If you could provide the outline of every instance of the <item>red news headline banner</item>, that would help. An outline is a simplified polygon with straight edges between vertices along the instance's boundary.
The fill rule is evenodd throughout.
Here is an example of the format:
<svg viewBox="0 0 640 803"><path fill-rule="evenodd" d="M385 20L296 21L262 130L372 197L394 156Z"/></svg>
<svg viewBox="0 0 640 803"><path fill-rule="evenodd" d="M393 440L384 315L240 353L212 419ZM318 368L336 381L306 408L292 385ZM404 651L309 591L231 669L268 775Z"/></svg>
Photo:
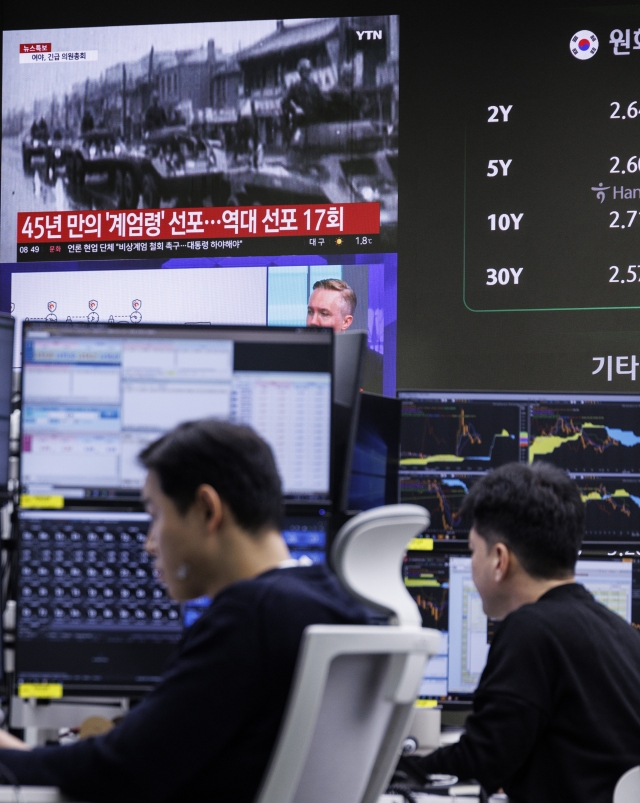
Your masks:
<svg viewBox="0 0 640 803"><path fill-rule="evenodd" d="M38 53L52 52L52 47L51 43L27 43L25 44L20 44L20 53L33 53L40 52Z"/></svg>
<svg viewBox="0 0 640 803"><path fill-rule="evenodd" d="M204 238L289 236L338 236L346 234L378 234L380 227L380 207L378 203L363 203L229 207L181 208L120 211L116 210L66 211L39 214L18 212L18 244L150 240L166 240Z"/></svg>

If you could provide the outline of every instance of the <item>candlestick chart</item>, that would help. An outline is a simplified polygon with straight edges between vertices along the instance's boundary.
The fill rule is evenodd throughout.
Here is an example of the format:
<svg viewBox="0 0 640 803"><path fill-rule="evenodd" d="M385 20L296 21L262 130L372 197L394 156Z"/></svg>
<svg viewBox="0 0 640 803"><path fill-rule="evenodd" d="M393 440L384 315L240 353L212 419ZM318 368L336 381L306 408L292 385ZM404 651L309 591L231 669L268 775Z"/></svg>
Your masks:
<svg viewBox="0 0 640 803"><path fill-rule="evenodd" d="M543 460L554 464L572 473L627 473L640 474L640 421L638 405L601 404L541 404L531 406L530 427L529 461L533 463Z"/></svg>
<svg viewBox="0 0 640 803"><path fill-rule="evenodd" d="M517 404L499 405L473 402L439 403L412 401L404 401L401 440L401 469L413 471L486 471L519 458L520 409Z"/></svg>
<svg viewBox="0 0 640 803"><path fill-rule="evenodd" d="M585 542L619 542L640 541L640 481L621 478L604 478L600 477L590 478L581 477L576 480L586 507Z"/></svg>
<svg viewBox="0 0 640 803"><path fill-rule="evenodd" d="M405 584L407 588L420 610L423 626L448 631L449 595L449 559L447 555L432 555L426 556L422 553L415 553L409 552L405 561L403 573Z"/></svg>
<svg viewBox="0 0 640 803"><path fill-rule="evenodd" d="M431 474L409 473L401 475L400 486L400 502L422 505L430 512L430 524L426 533L437 540L467 540L469 530L461 516L461 507L477 475L457 474L451 477Z"/></svg>

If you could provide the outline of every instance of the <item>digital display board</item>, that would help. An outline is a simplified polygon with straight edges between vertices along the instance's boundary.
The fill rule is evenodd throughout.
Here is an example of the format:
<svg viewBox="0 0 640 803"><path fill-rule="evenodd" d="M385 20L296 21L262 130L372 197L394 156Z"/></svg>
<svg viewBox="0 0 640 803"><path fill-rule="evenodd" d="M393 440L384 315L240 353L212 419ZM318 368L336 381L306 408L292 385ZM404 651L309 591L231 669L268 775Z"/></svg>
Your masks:
<svg viewBox="0 0 640 803"><path fill-rule="evenodd" d="M470 108L467 119L465 159L465 220L464 303L472 311L614 309L640 306L635 290L640 200L637 145L640 122L639 95L630 80L640 56L640 29L597 26L598 34L584 29L563 41L564 26L548 32L540 43L545 58L527 55L506 43L505 48L518 76L522 76L527 63L527 81L517 83L507 76L495 79L491 59L482 64L469 87Z"/></svg>
<svg viewBox="0 0 640 803"><path fill-rule="evenodd" d="M545 7L526 12L491 4L456 20L453 8L438 15L438 29L452 34L439 39L425 22L403 25L403 49L419 55L414 71L403 70L402 98L413 98L409 112L415 140L403 141L400 182L412 182L403 196L401 259L398 387L458 389L633 392L638 388L640 361L638 310L640 306L640 173L638 169L640 18L637 6L576 3L570 8Z"/></svg>

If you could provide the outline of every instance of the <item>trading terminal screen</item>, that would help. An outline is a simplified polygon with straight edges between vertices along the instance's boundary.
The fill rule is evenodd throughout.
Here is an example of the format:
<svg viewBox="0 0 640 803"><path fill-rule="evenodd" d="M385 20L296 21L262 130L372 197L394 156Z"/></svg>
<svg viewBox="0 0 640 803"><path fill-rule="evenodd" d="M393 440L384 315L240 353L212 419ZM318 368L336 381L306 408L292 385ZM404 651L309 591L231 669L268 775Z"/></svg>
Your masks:
<svg viewBox="0 0 640 803"><path fill-rule="evenodd" d="M143 549L150 518L144 513L77 511L21 511L19 515L16 666L16 684L45 682L62 684L65 692L81 690L99 692L145 688L157 682L165 663L177 645L182 633L182 619L179 605L169 599L164 588L155 577L151 560Z"/></svg>
<svg viewBox="0 0 640 803"><path fill-rule="evenodd" d="M406 586L420 609L423 625L441 631L441 641L438 654L430 659L425 669L419 695L426 699L437 699L453 705L469 704L485 665L492 636L499 623L488 620L482 609L482 602L471 576L471 558L467 552L437 551L409 551L406 557L403 572ZM636 550L615 550L612 555L582 556L576 564L576 581L584 585L598 600L640 630L640 552Z"/></svg>
<svg viewBox="0 0 640 803"><path fill-rule="evenodd" d="M640 398L636 395L407 392L401 390L402 412L400 475L401 501L420 504L431 512L431 525L425 534L437 540L466 541L468 532L460 518L460 508L473 483L492 469L511 461L529 464L545 461L564 469L579 485L586 508L585 543L604 544L640 542Z"/></svg>
<svg viewBox="0 0 640 803"><path fill-rule="evenodd" d="M17 605L16 684L48 682L61 684L65 693L89 692L103 694L144 690L156 683L185 629L199 617L211 601L206 598L190 601L182 607L170 599L155 574L150 556L143 550L150 519L146 513L101 511L22 511L19 515ZM292 557L305 565L324 562L328 521L327 512L320 508L314 515L285 515L282 532Z"/></svg>
<svg viewBox="0 0 640 803"><path fill-rule="evenodd" d="M207 417L216 417L250 425L271 445L282 480L286 502L319 502L329 499L332 378L332 331L325 329L104 324L65 324L26 322L23 331L23 368L21 478L24 494L55 495L79 502L139 500L145 474L136 457L145 446L181 422Z"/></svg>

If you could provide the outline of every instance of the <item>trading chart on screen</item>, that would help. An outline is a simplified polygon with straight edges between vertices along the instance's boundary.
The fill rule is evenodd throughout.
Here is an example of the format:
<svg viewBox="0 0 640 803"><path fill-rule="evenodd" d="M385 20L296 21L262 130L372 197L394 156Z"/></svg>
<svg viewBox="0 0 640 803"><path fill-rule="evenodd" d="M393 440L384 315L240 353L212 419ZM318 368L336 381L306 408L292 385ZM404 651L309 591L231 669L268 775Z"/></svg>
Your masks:
<svg viewBox="0 0 640 803"><path fill-rule="evenodd" d="M431 519L426 535L437 540L467 541L468 524L462 520L461 508L472 485L489 471L510 462L529 464L547 462L565 470L578 483L586 509L586 543L640 543L640 398L630 395L582 394L451 393L402 391L403 409L401 437L401 500L425 506Z"/></svg>

